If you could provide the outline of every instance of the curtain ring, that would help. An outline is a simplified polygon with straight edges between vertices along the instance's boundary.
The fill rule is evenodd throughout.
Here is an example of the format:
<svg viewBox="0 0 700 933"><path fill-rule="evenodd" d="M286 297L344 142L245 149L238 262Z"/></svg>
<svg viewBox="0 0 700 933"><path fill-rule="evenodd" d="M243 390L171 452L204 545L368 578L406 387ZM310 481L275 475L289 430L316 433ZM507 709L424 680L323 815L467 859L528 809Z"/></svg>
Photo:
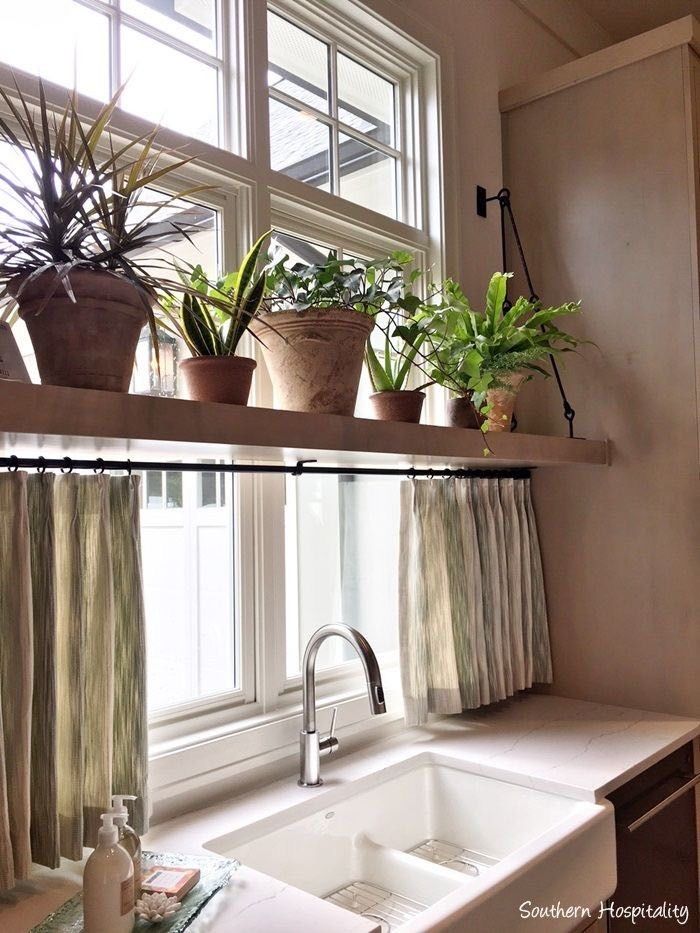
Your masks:
<svg viewBox="0 0 700 933"><path fill-rule="evenodd" d="M126 469L127 474L130 478L132 475L132 467L130 459L127 459L126 464L127 464Z"/></svg>
<svg viewBox="0 0 700 933"><path fill-rule="evenodd" d="M8 464L8 468L9 472L14 473L18 472L19 466L19 461L17 455L11 455L9 459L10 463Z"/></svg>
<svg viewBox="0 0 700 933"><path fill-rule="evenodd" d="M73 465L72 461L70 457L67 456L63 458L64 465L60 471L63 474L71 474L73 471Z"/></svg>
<svg viewBox="0 0 700 933"><path fill-rule="evenodd" d="M46 462L44 456L37 457L37 470L38 474L43 475L46 471Z"/></svg>
<svg viewBox="0 0 700 933"><path fill-rule="evenodd" d="M105 467L103 458L96 458L96 464L98 465L93 468L93 472L98 475L102 475L105 471Z"/></svg>

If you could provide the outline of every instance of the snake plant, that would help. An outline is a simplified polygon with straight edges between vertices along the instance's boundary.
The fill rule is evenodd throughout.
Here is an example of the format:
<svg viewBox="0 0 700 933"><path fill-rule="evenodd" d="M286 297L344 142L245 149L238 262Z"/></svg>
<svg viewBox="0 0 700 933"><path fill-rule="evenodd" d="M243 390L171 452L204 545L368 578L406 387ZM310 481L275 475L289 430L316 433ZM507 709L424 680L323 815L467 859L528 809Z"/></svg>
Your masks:
<svg viewBox="0 0 700 933"><path fill-rule="evenodd" d="M211 283L200 264L192 267L189 273L178 270L187 289L179 299L167 297L161 302L166 329L173 330L183 339L193 356L234 356L239 342L260 310L265 288L265 270L257 271L259 258L266 239L270 234L270 230L258 238L244 258L239 268Z"/></svg>

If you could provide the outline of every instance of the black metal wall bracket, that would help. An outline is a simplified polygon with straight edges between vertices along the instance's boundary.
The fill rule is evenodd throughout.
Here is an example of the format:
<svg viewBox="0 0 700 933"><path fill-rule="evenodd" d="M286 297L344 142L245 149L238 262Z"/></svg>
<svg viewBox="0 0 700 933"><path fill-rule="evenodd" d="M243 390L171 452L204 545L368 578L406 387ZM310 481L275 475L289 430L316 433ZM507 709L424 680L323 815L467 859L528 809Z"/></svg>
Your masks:
<svg viewBox="0 0 700 933"><path fill-rule="evenodd" d="M506 224L509 222L518 252L520 262L530 293L530 301L539 302L539 297L534 288L525 256L524 250L511 205L511 191L507 188L501 188L496 195L488 196L487 189L477 184L476 189L476 212L479 217L487 218L488 203L497 201L500 209L500 225L502 260L502 272L508 271ZM550 354L550 361L553 373L562 401L564 418L568 425L569 438L575 438L573 424L575 416L575 411L569 402L564 388L562 379L554 356ZM503 308L507 310L512 306L507 296ZM517 423L513 418L513 429ZM543 332L546 327L542 326Z"/></svg>

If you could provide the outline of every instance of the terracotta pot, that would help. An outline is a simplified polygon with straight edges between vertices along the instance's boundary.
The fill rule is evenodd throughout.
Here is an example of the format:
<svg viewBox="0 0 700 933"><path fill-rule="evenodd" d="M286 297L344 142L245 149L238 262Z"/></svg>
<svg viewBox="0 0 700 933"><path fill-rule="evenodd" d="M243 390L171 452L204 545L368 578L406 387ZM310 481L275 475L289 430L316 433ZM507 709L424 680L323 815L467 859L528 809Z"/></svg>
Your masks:
<svg viewBox="0 0 700 933"><path fill-rule="evenodd" d="M448 400L446 409L448 426L472 429L479 429L483 419L478 415L470 398L466 396L458 396Z"/></svg>
<svg viewBox="0 0 700 933"><path fill-rule="evenodd" d="M145 306L146 294L127 280L115 274L95 270L77 269L70 273L70 284L76 300L72 301L60 283L42 309L47 293L55 286L54 272L45 273L26 285L17 297L19 315L25 322L32 342L42 383L72 387L127 392L132 375L137 344L147 317ZM18 281L13 290L15 295L22 285Z"/></svg>
<svg viewBox="0 0 700 933"><path fill-rule="evenodd" d="M314 308L298 312L273 312L251 322L250 328L263 344L263 351L272 382L275 408L286 410L353 416L362 368L365 343L374 325L371 316L352 310Z"/></svg>
<svg viewBox="0 0 700 933"><path fill-rule="evenodd" d="M499 382L503 385L486 391L486 402L490 409L486 417L489 432L501 432L510 430L516 400L518 392L527 377L522 373L515 373L499 377Z"/></svg>
<svg viewBox="0 0 700 933"><path fill-rule="evenodd" d="M422 408L426 393L416 390L397 390L395 391L380 391L369 396L377 420L416 423L420 421Z"/></svg>
<svg viewBox="0 0 700 933"><path fill-rule="evenodd" d="M189 398L197 401L226 403L247 406L254 371L257 364L254 359L236 356L192 357L181 362L180 366Z"/></svg>

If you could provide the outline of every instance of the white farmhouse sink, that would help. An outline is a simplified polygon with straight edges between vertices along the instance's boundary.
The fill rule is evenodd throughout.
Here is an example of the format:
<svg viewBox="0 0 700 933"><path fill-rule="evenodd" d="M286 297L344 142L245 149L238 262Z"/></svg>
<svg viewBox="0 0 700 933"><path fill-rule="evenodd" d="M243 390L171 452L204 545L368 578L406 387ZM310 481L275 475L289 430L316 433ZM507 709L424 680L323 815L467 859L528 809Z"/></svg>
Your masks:
<svg viewBox="0 0 700 933"><path fill-rule="evenodd" d="M376 920L380 929L404 931L466 929L475 933L512 933L516 930L573 930L581 925L581 917L537 920L522 918L519 906L528 900L538 907L555 905L594 908L613 891L616 885L613 811L611 805L578 801L472 773L463 762L430 754L422 754L348 784L329 789L257 823L209 842L206 847L319 897Z"/></svg>

